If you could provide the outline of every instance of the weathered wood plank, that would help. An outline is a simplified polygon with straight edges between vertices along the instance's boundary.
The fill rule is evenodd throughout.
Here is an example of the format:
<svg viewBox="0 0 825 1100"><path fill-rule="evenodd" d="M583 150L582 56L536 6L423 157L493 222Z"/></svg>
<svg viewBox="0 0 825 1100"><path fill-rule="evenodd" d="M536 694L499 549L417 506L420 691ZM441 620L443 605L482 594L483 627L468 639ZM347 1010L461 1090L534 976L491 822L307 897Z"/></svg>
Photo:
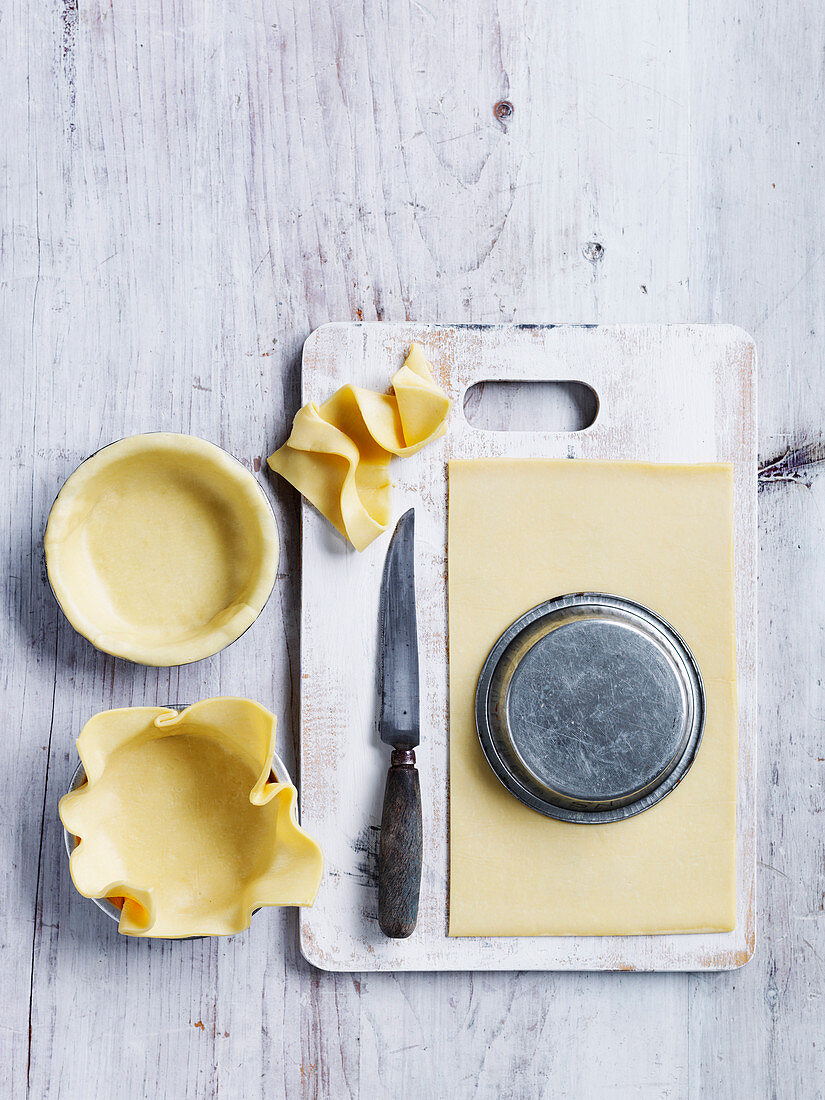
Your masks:
<svg viewBox="0 0 825 1100"><path fill-rule="evenodd" d="M691 979L689 1025L691 1038L689 1071L694 1093L738 1099L749 1085L752 1095L823 1097L825 1089L821 1060L825 1036L821 1010L825 976L825 868L822 825L823 799L822 699L824 567L822 557L825 505L821 447L825 397L823 386L823 227L819 211L825 182L825 155L814 133L823 98L818 72L825 43L825 16L818 6L767 3L756 20L745 4L720 5L703 0L691 10L693 91L692 199L695 212L692 241L691 312L701 320L732 320L753 332L760 358L760 464L766 471L760 494L760 564L759 931L756 957L741 973L712 980ZM769 480L772 466L790 452L785 469L801 466L801 479Z"/></svg>
<svg viewBox="0 0 825 1100"><path fill-rule="evenodd" d="M730 320L754 331L760 350L763 459L818 440L822 419L821 58L825 29L814 5L691 3L653 2L621 7L486 0L465 10L441 4L211 2L6 2L2 12L3 154L8 167L0 230L4 451L0 517L8 558L2 632L7 767L0 769L0 875L6 903L0 913L0 1060L17 1095L47 1096L313 1095L526 1096L549 1093L673 1096L820 1095L822 911L819 757L823 483L771 485L762 494L762 948L745 970L732 976L542 975L331 976L313 972L296 956L294 917L261 914L248 934L231 943L125 944L70 887L56 823L56 800L71 771L72 737L93 710L116 704L243 689L282 714L280 751L292 765L297 669L297 507L290 493L269 482L285 543L278 590L255 629L220 658L180 673L133 669L95 654L61 622L43 582L39 538L52 493L80 457L121 433L153 427L198 431L252 463L282 436L298 401L297 354L310 329L328 320ZM515 108L504 126L492 112L502 98Z"/></svg>

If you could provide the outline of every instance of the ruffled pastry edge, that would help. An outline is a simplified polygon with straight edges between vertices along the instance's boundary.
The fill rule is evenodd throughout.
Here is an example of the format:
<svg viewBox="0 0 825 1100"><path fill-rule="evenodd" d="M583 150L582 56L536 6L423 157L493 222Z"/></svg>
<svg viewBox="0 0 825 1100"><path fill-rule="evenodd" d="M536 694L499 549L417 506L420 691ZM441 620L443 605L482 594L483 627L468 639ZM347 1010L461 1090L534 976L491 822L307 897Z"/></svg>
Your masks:
<svg viewBox="0 0 825 1100"><path fill-rule="evenodd" d="M298 823L297 792L281 759L275 752L276 717L254 701L233 697L218 697L200 701L180 711L166 707L125 708L102 712L88 721L76 742L80 760L86 775L86 782L60 799L59 814L66 831L77 841L70 855L70 871L75 887L83 897L121 901L120 933L134 937L183 938L202 935L231 935L248 928L254 911L259 908L291 905L311 906L315 901L323 873L324 856L318 844ZM93 846L84 821L83 800L93 794L94 783L103 776L107 758L132 739L145 733L150 726L166 731L194 720L218 729L211 712L233 708L249 709L268 732L265 753L259 773L248 797L252 804L263 806L275 799L278 805L273 856L269 869L256 876L244 889L243 898L233 914L234 920L201 918L190 927L157 930L158 922L153 887L124 881L121 877L102 877L94 884L78 873L78 864ZM116 717L120 723L125 714L134 719L134 732L113 740L106 729ZM302 851L301 868L283 868L296 849ZM283 879L291 873L292 881L285 890Z"/></svg>
<svg viewBox="0 0 825 1100"><path fill-rule="evenodd" d="M288 481L360 552L370 545L388 526L376 509L367 506L358 488L357 473L362 456L355 441L341 428L324 417L324 410L346 394L351 398L366 431L378 449L386 454L386 466L393 456L402 457L415 453L434 440L446 434L451 401L435 381L421 345L413 342L403 365L392 378L393 397L350 385L341 387L321 407L309 402L297 412L287 442L267 458L270 468ZM326 460L330 468L340 467L334 487L325 486L312 479L305 459L310 455ZM386 423L387 402L395 402L397 423L391 430ZM389 516L389 501L381 511ZM385 489L389 496L389 478ZM427 398L422 409L422 396Z"/></svg>

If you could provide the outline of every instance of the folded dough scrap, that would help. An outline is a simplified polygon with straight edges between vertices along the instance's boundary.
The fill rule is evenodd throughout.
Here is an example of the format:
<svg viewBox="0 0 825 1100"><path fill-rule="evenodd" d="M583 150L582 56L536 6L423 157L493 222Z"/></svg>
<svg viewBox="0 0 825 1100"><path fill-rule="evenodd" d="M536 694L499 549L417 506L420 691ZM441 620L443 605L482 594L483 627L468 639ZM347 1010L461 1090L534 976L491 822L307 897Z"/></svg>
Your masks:
<svg viewBox="0 0 825 1100"><path fill-rule="evenodd" d="M259 704L240 698L217 698L201 701L180 712L162 707L127 708L100 713L86 724L76 744L88 782L60 800L60 817L69 832L79 840L69 859L74 886L86 897L115 899L122 906L119 931L130 936L176 938L200 935L228 935L247 928L253 911L260 906L313 904L323 871L321 848L297 825L296 792L275 752L275 717Z"/></svg>
<svg viewBox="0 0 825 1100"><path fill-rule="evenodd" d="M420 345L414 342L402 367L392 378L393 395L383 395L351 384L341 388L319 407L311 403L298 410L288 441L267 459L271 468L285 478L325 516L359 551L365 549L388 526L391 516L388 467L391 457L410 455L446 433L450 400L432 378L432 371Z"/></svg>

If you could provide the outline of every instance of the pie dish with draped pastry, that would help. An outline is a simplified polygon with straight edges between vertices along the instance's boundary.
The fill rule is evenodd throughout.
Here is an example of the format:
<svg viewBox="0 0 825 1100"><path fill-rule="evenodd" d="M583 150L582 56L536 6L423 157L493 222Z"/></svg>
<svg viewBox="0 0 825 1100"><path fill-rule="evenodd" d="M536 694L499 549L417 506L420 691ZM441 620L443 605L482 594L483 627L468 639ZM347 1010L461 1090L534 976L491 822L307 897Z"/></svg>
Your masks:
<svg viewBox="0 0 825 1100"><path fill-rule="evenodd" d="M119 930L129 936L175 938L203 935L229 935L247 928L253 911L263 906L312 905L324 870L319 845L297 825L296 790L275 751L275 717L259 704L242 698L212 698L179 711L169 707L136 707L102 712L88 721L76 743L87 781L60 800L60 815L71 841L70 871L77 890L86 897L111 900L120 912Z"/></svg>

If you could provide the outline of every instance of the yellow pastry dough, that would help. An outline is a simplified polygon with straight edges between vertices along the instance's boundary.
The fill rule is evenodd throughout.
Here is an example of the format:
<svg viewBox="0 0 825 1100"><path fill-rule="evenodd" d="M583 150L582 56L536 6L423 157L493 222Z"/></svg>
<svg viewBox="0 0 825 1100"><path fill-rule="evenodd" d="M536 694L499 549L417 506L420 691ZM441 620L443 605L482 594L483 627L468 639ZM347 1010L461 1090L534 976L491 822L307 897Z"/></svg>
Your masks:
<svg viewBox="0 0 825 1100"><path fill-rule="evenodd" d="M483 460L449 463L450 754L450 935L625 935L732 930L735 923L735 817L737 734L735 674L732 469L723 464L690 466L538 460ZM582 590L600 591L634 599L664 616L687 641L703 673L707 709L704 735L694 764L679 786L652 809L615 824L577 825L549 819L521 804L502 786L484 759L476 732L473 707L476 682L487 654L502 631L524 612L551 597Z"/></svg>
<svg viewBox="0 0 825 1100"><path fill-rule="evenodd" d="M171 433L154 433L126 438L103 449L81 465L65 483L51 511L45 537L46 559L51 586L71 624L100 650L149 666L182 664L208 657L238 638L259 615L274 585L278 558L278 535L273 513L253 476L224 450L202 439Z"/></svg>
<svg viewBox="0 0 825 1100"><path fill-rule="evenodd" d="M404 365L392 378L394 397L351 385L344 386L322 405L307 404L296 414L288 441L268 459L270 467L286 479L324 515L359 551L365 549L387 526L391 517L388 466L391 457L413 454L434 439L445 434L450 401L432 378L431 368L419 344L413 343Z"/></svg>
<svg viewBox="0 0 825 1100"><path fill-rule="evenodd" d="M76 743L88 782L60 801L60 816L66 828L79 840L69 859L72 877L78 891L86 897L123 899L119 929L126 935L173 938L234 933L248 927L253 910L261 906L313 904L324 863L319 846L297 825L296 792L275 753L275 716L257 704L245 699L217 698L202 701L181 712L159 707L128 708L100 713L88 722Z"/></svg>

